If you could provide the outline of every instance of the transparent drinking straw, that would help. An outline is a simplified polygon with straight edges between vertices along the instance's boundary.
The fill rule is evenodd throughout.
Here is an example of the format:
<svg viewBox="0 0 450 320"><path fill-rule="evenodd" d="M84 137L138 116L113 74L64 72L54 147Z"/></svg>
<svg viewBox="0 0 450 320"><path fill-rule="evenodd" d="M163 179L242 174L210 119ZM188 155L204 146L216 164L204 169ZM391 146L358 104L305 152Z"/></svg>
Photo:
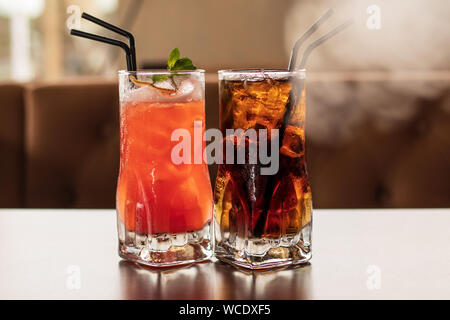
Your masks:
<svg viewBox="0 0 450 320"><path fill-rule="evenodd" d="M295 69L295 66L297 61L297 57L299 49L304 42L305 41L332 15L334 11L330 7L323 15L319 17L317 21L309 27L301 37L297 39L291 51L291 53L288 68L291 71Z"/></svg>
<svg viewBox="0 0 450 320"><path fill-rule="evenodd" d="M82 13L82 18L86 19L103 27L124 36L128 37L129 41L129 45L121 41L97 35L90 33L85 32L75 29L71 29L70 34L76 36L96 41L101 42L120 47L124 50L126 55L127 69L129 71L136 71L136 60L135 45L134 36L129 32L113 25L97 18L86 13Z"/></svg>
<svg viewBox="0 0 450 320"><path fill-rule="evenodd" d="M311 43L306 49L302 55L299 66L299 69L304 69L305 66L308 58L310 54L313 50L314 49L329 39L337 34L342 31L349 26L354 23L353 19L352 19L338 26L334 29L318 39Z"/></svg>
<svg viewBox="0 0 450 320"><path fill-rule="evenodd" d="M288 67L288 70L292 71L292 70L296 69L297 60L298 52L301 46L334 12L330 7L314 24L312 24L306 31L295 43L291 51L290 59ZM338 26L323 36L311 43L306 49L302 55L301 60L299 65L299 69L304 69L307 59L312 51L314 49L338 33L346 28L354 22L352 19Z"/></svg>

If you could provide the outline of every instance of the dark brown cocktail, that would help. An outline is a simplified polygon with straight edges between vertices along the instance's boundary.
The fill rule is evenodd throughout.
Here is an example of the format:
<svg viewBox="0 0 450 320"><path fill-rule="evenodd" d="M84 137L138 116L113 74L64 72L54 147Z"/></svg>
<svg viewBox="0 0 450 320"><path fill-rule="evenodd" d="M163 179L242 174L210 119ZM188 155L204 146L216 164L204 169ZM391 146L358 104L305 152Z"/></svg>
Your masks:
<svg viewBox="0 0 450 320"><path fill-rule="evenodd" d="M224 137L223 142L223 150L233 145L236 150L232 153L224 154L224 161L219 167L214 193L216 228L216 255L221 259L248 268L262 268L306 262L310 259L311 229L311 191L306 169L305 156L305 104L304 71L264 70L219 71L220 115L220 128ZM238 150L244 150L244 156L239 159Z"/></svg>

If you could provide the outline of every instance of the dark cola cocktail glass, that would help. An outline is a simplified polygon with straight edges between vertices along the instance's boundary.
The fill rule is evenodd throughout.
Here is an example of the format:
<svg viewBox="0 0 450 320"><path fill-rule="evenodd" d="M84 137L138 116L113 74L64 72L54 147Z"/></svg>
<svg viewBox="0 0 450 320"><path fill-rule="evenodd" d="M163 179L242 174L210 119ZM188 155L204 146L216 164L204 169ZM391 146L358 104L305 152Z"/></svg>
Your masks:
<svg viewBox="0 0 450 320"><path fill-rule="evenodd" d="M220 129L223 135L223 150L227 150L219 167L214 191L215 217L216 256L221 260L247 268L259 269L307 262L311 257L312 200L305 159L305 71L269 70L220 70L219 75ZM269 164L260 156L264 148L273 161ZM238 161L238 148L244 149L244 163ZM227 148L231 145L235 147L231 158Z"/></svg>

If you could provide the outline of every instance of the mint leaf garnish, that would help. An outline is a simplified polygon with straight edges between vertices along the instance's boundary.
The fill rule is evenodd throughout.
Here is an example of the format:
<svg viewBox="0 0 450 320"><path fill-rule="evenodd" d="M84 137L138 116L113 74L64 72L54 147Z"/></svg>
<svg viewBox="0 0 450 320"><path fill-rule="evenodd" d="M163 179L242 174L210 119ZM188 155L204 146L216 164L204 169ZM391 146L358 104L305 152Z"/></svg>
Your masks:
<svg viewBox="0 0 450 320"><path fill-rule="evenodd" d="M183 58L177 60L174 65L170 70L195 70L196 68L193 64L191 60L188 58Z"/></svg>
<svg viewBox="0 0 450 320"><path fill-rule="evenodd" d="M168 69L171 70L179 59L180 59L180 53L178 48L175 48L170 52L168 60Z"/></svg>
<svg viewBox="0 0 450 320"><path fill-rule="evenodd" d="M193 64L192 60L186 57L180 59L180 52L177 47L170 52L167 65L169 71L185 70L196 70L197 68ZM169 75L153 75L152 78L153 83L161 82L170 79L174 85L177 90L174 80L173 82L173 77L178 74L174 73Z"/></svg>
<svg viewBox="0 0 450 320"><path fill-rule="evenodd" d="M182 58L180 58L180 53L177 47L173 49L169 56L168 63L168 70L172 71L179 70L195 70L197 69L195 65L193 65L192 60L186 57Z"/></svg>
<svg viewBox="0 0 450 320"><path fill-rule="evenodd" d="M153 83L160 82L168 80L169 76L167 75L162 74L158 75L160 74L156 74L152 76L152 79Z"/></svg>

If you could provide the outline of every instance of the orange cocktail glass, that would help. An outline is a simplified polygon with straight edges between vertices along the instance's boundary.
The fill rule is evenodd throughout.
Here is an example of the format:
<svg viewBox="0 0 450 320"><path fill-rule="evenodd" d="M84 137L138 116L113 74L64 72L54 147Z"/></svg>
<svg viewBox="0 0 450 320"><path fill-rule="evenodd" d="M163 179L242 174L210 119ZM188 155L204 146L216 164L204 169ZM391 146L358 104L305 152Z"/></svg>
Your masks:
<svg viewBox="0 0 450 320"><path fill-rule="evenodd" d="M212 254L211 231L212 209L212 193L207 164L203 161L199 163L194 163L194 149L191 150L191 162L178 164L173 161L172 152L178 141L172 141L172 134L180 129L190 134L190 146L194 146L194 124L201 124L201 136L203 136L205 119L204 73L201 69L193 71L177 71L176 76L167 71L157 71L119 72L121 101L120 116L121 135L120 168L117 190L118 231L119 235L119 253L121 257L149 265L160 266L183 264L209 259ZM170 79L153 83L156 76Z"/></svg>

